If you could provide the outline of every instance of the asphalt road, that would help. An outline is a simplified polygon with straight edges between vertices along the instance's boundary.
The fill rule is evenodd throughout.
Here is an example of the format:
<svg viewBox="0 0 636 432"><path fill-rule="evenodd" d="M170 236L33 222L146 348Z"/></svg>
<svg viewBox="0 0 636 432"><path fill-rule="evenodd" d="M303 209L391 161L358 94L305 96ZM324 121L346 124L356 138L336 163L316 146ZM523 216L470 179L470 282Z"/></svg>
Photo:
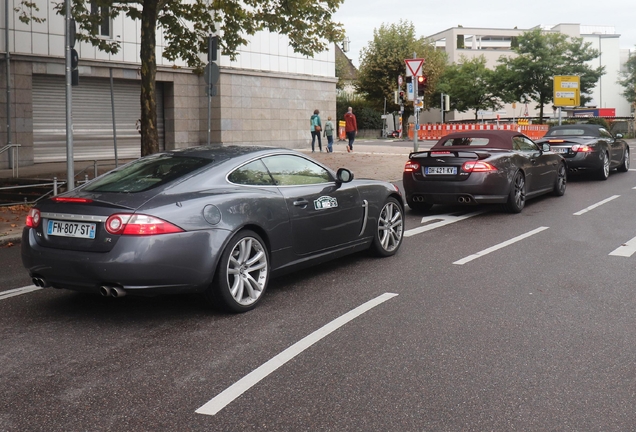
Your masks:
<svg viewBox="0 0 636 432"><path fill-rule="evenodd" d="M16 247L0 249L0 409L0 431L232 431L237 430L314 431L544 431L635 431L636 357L636 254L632 255L636 240L636 172L613 173L606 182L572 178L564 197L547 196L530 201L520 215L506 214L493 207L434 207L430 213L407 212L405 242L396 257L379 259L359 254L272 281L259 308L244 315L227 315L208 309L198 296L114 299L46 289L22 293L13 289L30 286Z"/></svg>

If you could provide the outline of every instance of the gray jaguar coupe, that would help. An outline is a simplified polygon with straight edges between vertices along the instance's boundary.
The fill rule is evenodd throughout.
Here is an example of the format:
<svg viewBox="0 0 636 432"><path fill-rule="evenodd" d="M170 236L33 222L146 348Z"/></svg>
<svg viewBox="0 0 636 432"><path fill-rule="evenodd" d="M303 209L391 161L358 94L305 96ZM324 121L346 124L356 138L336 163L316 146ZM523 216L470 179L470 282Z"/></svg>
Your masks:
<svg viewBox="0 0 636 432"><path fill-rule="evenodd" d="M354 180L351 171L341 168L335 172L299 152L283 149L232 146L228 147L198 147L146 156L105 174L69 192L40 202L30 210L22 237L22 260L35 285L99 293L104 296L118 297L128 294L152 295L174 293L201 292L210 301L232 312L244 312L254 308L262 297L272 276L368 249L380 256L391 256L397 252L403 239L403 199L396 185L376 180Z"/></svg>

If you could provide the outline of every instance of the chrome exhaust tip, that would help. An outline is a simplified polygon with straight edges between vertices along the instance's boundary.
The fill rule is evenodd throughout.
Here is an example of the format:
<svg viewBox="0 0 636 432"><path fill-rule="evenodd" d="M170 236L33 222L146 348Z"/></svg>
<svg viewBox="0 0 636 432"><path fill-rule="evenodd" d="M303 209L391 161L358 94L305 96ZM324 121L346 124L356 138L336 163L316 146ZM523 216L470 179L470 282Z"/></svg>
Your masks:
<svg viewBox="0 0 636 432"><path fill-rule="evenodd" d="M101 286L99 289L100 294L105 297L107 297L111 296L111 291L112 293L111 287L105 286Z"/></svg>
<svg viewBox="0 0 636 432"><path fill-rule="evenodd" d="M124 289L117 287L112 287L111 290L111 296L117 298L122 297L126 295L126 291Z"/></svg>
<svg viewBox="0 0 636 432"><path fill-rule="evenodd" d="M39 277L33 277L32 280L33 284L38 287L43 288L49 287L50 286L47 281L43 278Z"/></svg>

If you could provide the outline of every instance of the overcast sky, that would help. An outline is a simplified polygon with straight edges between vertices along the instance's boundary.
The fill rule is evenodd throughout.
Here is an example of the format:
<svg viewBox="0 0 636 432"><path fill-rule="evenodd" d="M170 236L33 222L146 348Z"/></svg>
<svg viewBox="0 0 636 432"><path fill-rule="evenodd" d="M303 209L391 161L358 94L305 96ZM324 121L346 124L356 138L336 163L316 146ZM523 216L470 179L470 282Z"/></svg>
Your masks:
<svg viewBox="0 0 636 432"><path fill-rule="evenodd" d="M383 24L399 23L400 19L414 23L417 36L428 36L456 26L484 28L512 28L527 29L540 25L555 25L561 23L614 27L616 34L620 34L620 47L636 50L636 0L579 0L575 1L533 0L525 2L512 2L508 0L450 0L398 2L387 0L345 0L333 19L343 24L347 35L350 40L350 50L346 55L359 67L359 54L361 49L369 44L373 37L373 32Z"/></svg>

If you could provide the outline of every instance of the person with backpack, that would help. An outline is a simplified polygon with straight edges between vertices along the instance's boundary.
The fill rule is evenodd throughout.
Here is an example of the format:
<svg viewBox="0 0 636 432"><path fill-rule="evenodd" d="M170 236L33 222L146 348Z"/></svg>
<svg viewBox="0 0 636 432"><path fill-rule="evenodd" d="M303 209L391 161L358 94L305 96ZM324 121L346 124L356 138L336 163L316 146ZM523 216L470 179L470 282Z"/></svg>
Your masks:
<svg viewBox="0 0 636 432"><path fill-rule="evenodd" d="M331 116L328 116L328 120L325 124L324 131L324 135L327 139L328 142L326 150L329 153L333 152L333 140L334 126L331 120L332 120Z"/></svg>
<svg viewBox="0 0 636 432"><path fill-rule="evenodd" d="M310 129L312 137L311 148L312 146L312 154L315 150L315 143L316 137L318 140L318 145L321 153L322 152L321 135L322 126L321 121L319 114L319 110L315 109L313 114L310 119Z"/></svg>

